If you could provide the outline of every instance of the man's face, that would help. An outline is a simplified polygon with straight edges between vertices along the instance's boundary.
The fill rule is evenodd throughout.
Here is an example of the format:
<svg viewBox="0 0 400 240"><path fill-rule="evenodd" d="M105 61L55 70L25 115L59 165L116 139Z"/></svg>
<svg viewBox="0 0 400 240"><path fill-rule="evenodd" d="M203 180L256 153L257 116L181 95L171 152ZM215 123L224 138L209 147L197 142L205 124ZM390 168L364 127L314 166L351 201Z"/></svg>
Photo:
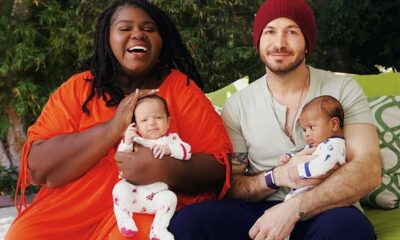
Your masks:
<svg viewBox="0 0 400 240"><path fill-rule="evenodd" d="M297 23L287 18L276 18L267 24L263 30L260 39L259 53L262 61L269 70L276 73L286 73L291 71L304 62L305 62L306 46L305 38Z"/></svg>

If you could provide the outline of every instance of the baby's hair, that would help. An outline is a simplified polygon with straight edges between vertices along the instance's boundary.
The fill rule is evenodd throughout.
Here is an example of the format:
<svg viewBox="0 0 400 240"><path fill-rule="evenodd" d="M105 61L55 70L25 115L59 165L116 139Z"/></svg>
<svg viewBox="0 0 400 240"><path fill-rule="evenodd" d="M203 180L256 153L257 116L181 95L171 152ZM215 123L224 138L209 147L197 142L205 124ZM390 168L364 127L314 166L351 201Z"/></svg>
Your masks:
<svg viewBox="0 0 400 240"><path fill-rule="evenodd" d="M323 95L313 99L303 107L302 113L303 113L312 108L318 107L320 111L328 117L331 118L336 117L338 118L340 123L340 127L343 128L344 124L344 111L342 106L340 102L335 98L331 96L327 95Z"/></svg>
<svg viewBox="0 0 400 240"><path fill-rule="evenodd" d="M132 117L132 122L135 122L135 113L136 107L140 105L142 103L148 100L153 99L158 101L161 102L164 108L165 112L168 118L170 115L167 103L165 99L157 95L149 95L144 97L143 97L138 100L135 107L133 116Z"/></svg>
<svg viewBox="0 0 400 240"><path fill-rule="evenodd" d="M143 9L155 22L162 40L162 47L159 58L159 61L153 70L155 74L159 79L163 70L177 69L187 75L187 86L190 78L201 88L205 87L202 81L191 54L183 43L179 33L174 24L165 12L153 4L146 0L117 0L111 6L104 10L98 19L95 32L94 47L94 54L90 61L90 70L94 78L86 80L91 81L91 90L89 95L82 105L82 109L84 113L89 114L89 110L86 105L92 100L94 96L102 97L108 107L113 106L117 106L124 97L124 94L120 88L116 86L115 80L118 76L119 64L112 51L109 41L109 36L111 21L116 11L121 7L126 6L130 6Z"/></svg>

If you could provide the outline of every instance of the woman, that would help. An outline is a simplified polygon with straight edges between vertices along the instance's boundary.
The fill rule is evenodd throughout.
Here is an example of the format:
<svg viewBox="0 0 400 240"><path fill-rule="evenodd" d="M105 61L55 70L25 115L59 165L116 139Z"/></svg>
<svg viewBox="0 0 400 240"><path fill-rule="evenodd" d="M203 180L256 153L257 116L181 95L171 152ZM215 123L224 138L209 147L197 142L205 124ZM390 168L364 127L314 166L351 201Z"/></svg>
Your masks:
<svg viewBox="0 0 400 240"><path fill-rule="evenodd" d="M144 0L125 0L116 2L102 13L97 23L95 37L95 50L89 71L74 75L67 81L52 95L35 124L28 129L28 140L24 147L18 186L23 194L26 184L41 184L42 188L31 205L26 207L22 198L18 205L19 215L11 226L5 239L117 239L122 238L118 231L113 213L112 188L118 180L118 171L122 172L124 178L135 184L147 184L157 181L164 181L178 194L178 209L190 204L223 196L229 185L229 169L226 154L231 151L231 145L222 123L209 101L195 84L203 86L191 57L169 17L154 5ZM192 158L188 161L178 161L166 156L162 161L154 158L150 150L140 146L131 153L116 153L116 148L126 128L131 122L134 107L138 97L156 93L167 100L171 115L170 131L178 133L181 138L192 146ZM147 238L153 216L139 215L134 216L140 231L135 239ZM159 89L159 91L151 90L134 91L138 89Z"/></svg>

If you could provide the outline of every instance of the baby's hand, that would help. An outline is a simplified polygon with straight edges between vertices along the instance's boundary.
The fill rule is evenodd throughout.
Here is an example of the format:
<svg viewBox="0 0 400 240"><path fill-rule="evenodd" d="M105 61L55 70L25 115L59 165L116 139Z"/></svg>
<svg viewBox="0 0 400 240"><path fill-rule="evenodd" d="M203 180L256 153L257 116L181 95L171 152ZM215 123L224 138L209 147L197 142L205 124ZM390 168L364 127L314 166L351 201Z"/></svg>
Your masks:
<svg viewBox="0 0 400 240"><path fill-rule="evenodd" d="M132 144L133 142L133 138L137 136L138 136L137 129L135 126L135 123L131 123L133 124L130 124L125 132L124 139L124 143L128 144Z"/></svg>
<svg viewBox="0 0 400 240"><path fill-rule="evenodd" d="M171 151L168 145L155 145L151 147L151 148L153 152L154 157L157 158L161 159L162 157L167 155L171 155Z"/></svg>
<svg viewBox="0 0 400 240"><path fill-rule="evenodd" d="M287 163L288 163L291 158L291 156L287 153L282 154L279 158L279 165L281 166Z"/></svg>

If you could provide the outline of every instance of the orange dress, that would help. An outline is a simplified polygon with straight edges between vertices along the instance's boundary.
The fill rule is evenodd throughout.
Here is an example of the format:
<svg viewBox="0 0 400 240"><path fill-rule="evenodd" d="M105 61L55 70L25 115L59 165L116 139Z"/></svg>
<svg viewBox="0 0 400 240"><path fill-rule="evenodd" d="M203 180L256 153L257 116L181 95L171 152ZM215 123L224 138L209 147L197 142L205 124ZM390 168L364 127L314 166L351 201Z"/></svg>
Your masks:
<svg viewBox="0 0 400 240"><path fill-rule="evenodd" d="M114 158L116 147L112 147L108 152L93 168L80 178L66 185L54 188L42 187L34 201L26 208L23 195L20 202L16 203L19 214L11 226L6 236L7 240L32 239L128 239L119 234L113 210L112 188L118 181L118 170ZM192 153L210 153L222 164L226 166L226 181L219 197L223 197L229 187L230 168L228 164L227 155L233 149L220 118L209 101L192 80L187 86L185 75L176 70L172 70L160 87L159 95L166 99L171 117L170 131L175 132L192 147ZM87 104L91 115L85 115L80 108L89 95L91 84L84 79L92 78L91 74L87 71L73 76L58 89L50 98L36 122L28 130L28 140L23 149L18 186L23 194L25 188L30 182L29 175L27 171L27 158L33 141L41 139L47 139L57 135L83 131L97 124L108 121L114 114L116 107L106 107L104 101L100 98L95 97ZM138 235L129 239L148 239L150 226L154 215L135 214L134 218L139 230ZM216 198L212 192L193 196L178 194L178 209L186 205Z"/></svg>

